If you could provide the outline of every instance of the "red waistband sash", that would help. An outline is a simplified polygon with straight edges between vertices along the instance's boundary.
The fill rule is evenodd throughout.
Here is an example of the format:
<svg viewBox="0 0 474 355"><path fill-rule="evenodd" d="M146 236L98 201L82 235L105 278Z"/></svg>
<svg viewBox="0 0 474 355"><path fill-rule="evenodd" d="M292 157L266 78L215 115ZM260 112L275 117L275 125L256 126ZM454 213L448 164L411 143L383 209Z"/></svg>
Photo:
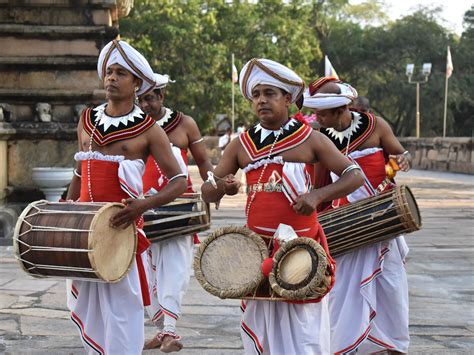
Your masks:
<svg viewBox="0 0 474 355"><path fill-rule="evenodd" d="M121 189L118 174L119 163L115 162L96 160L89 161L82 161L82 170L80 202L91 202L88 183L89 175L91 179L91 194L94 202L121 202L122 199L126 199L130 197L126 192ZM138 232L138 238L136 258L144 306L150 305L150 296L148 290L148 283L141 255L151 244L142 232ZM143 218L141 217L135 221L138 229L143 229ZM91 170L89 174L89 163Z"/></svg>
<svg viewBox="0 0 474 355"><path fill-rule="evenodd" d="M250 208L247 222L247 226L253 231L261 235L273 236L274 232L262 230L260 227L276 230L279 224L283 223L291 226L299 237L308 237L313 239L319 243L323 248L327 255L330 270L335 274L336 264L330 254L325 234L317 219L317 213L315 212L308 216L297 214L285 196L283 192L268 192L262 191L256 193ZM247 184L266 183L272 182L279 183L279 179L282 175L282 165L276 164L268 164L266 170L258 182L263 167L247 172ZM317 299L302 301L293 301L288 303L315 303L320 301L324 296ZM273 240L272 258L279 248L279 244L277 240ZM247 207L252 199L253 192L250 192L247 201ZM329 290L333 287L335 277L333 277ZM308 229L304 231L298 231L298 230Z"/></svg>
<svg viewBox="0 0 474 355"><path fill-rule="evenodd" d="M369 182L373 189L377 189L378 186L383 182L386 177L385 166L385 157L383 152L384 151L380 150L376 152L359 158L354 159L357 163L362 169ZM333 206L342 206L350 203L347 198L348 197L344 197L334 201ZM364 186L361 188L366 188L364 183ZM372 193L368 192L369 196Z"/></svg>

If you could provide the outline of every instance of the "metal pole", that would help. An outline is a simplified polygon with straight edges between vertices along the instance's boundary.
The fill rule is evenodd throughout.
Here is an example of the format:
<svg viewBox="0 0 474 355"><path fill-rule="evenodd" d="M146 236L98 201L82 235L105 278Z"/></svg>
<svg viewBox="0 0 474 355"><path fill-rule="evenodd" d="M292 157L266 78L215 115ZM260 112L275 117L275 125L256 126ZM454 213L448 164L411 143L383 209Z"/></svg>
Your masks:
<svg viewBox="0 0 474 355"><path fill-rule="evenodd" d="M234 61L234 53L232 53L232 68L231 66L232 73L231 77L232 93L232 122L231 120L232 126L232 132L236 131L235 130L235 103L234 99L235 91L235 87L233 79Z"/></svg>
<svg viewBox="0 0 474 355"><path fill-rule="evenodd" d="M420 138L420 101L420 84L418 81L416 84L416 138Z"/></svg>
<svg viewBox="0 0 474 355"><path fill-rule="evenodd" d="M443 138L446 137L447 123L447 109L448 91L448 77L446 74L445 85L445 94L444 107L443 126Z"/></svg>

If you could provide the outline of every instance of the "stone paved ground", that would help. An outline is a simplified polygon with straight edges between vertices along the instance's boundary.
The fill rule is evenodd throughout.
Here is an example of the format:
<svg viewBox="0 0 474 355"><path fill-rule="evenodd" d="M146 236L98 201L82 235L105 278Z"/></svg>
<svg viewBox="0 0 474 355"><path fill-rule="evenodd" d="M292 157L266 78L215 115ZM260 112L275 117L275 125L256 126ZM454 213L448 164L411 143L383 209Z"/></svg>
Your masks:
<svg viewBox="0 0 474 355"><path fill-rule="evenodd" d="M470 176L420 171L414 171L400 176L399 183L405 183L411 186L421 208L424 225L422 230L407 237L410 250L407 266L410 290L410 310L411 354L451 354L474 353L474 310L473 306L474 284L474 228L473 217L474 195L474 178ZM0 247L0 353L17 354L83 354L82 348L74 326L70 321L65 307L64 282L51 279L39 280L29 277L20 270L13 257L11 247ZM224 301L205 293L193 278L184 302L182 318L178 321L179 331L184 337L185 348L180 354L190 354L210 355L243 353L239 335L239 321L240 313L238 301ZM218 212L213 211L213 228L232 224L243 225L244 194L224 199ZM146 321L146 335L152 335L154 331L149 321ZM160 351L147 351L149 355Z"/></svg>

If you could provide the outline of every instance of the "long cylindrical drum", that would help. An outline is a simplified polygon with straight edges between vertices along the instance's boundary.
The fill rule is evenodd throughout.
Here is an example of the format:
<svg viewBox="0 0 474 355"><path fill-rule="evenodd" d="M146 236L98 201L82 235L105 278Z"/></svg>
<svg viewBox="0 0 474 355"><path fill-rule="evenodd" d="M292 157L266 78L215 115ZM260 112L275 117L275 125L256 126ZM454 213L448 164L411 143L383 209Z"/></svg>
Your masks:
<svg viewBox="0 0 474 355"><path fill-rule="evenodd" d="M55 277L77 279L84 279L92 281L117 282L125 276L130 268L136 254L137 242L136 227L134 223L125 229L117 229L110 226L110 218L125 206L119 203L53 203L43 200L34 202L27 206L20 216L15 227L13 240L15 255L24 271L35 277Z"/></svg>
<svg viewBox="0 0 474 355"><path fill-rule="evenodd" d="M147 237L151 242L159 242L170 238L189 235L210 229L210 210L209 205L203 201L199 193L185 193L173 201L158 208L148 211L144 215L144 230Z"/></svg>
<svg viewBox="0 0 474 355"><path fill-rule="evenodd" d="M331 254L334 257L377 242L394 238L402 234L410 233L419 230L422 224L421 216L415 199L410 189L404 184L382 194L374 196L325 212L319 214L318 219L325 232Z"/></svg>

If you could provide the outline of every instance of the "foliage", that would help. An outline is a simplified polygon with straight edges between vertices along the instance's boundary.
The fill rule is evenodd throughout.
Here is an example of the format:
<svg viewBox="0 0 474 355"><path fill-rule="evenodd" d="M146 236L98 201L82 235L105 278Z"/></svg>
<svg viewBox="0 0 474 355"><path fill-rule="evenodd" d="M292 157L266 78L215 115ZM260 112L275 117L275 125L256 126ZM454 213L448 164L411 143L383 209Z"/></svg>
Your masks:
<svg viewBox="0 0 474 355"><path fill-rule="evenodd" d="M120 22L122 38L133 43L149 60L156 72L169 74L177 82L169 86L166 104L193 116L204 131L212 131L215 115L222 112L231 117L231 54L235 52L235 65L240 69L246 61L254 57L264 57L276 60L292 68L309 83L323 72L323 53L328 55L341 78L356 87L361 95L368 96L375 112L389 120L398 135L415 135L415 85L409 85L405 73L406 64L413 63L418 70L424 62L432 62L433 68L428 83L422 85L421 98L422 136L434 136L442 134L442 125L447 45L450 45L455 69L449 81L448 132L453 135L471 135L474 117L474 100L471 92L474 82L474 71L472 57L474 50L474 7L465 13L465 31L459 38L444 27L439 16L439 9L423 8L396 21L389 22L382 0L369 0L353 6L348 0L298 0L224 1L220 0L200 1L196 0L174 1L136 0L132 13ZM255 119L250 104L240 95L239 86L235 84L236 122L252 123ZM414 80L423 78L415 75Z"/></svg>

